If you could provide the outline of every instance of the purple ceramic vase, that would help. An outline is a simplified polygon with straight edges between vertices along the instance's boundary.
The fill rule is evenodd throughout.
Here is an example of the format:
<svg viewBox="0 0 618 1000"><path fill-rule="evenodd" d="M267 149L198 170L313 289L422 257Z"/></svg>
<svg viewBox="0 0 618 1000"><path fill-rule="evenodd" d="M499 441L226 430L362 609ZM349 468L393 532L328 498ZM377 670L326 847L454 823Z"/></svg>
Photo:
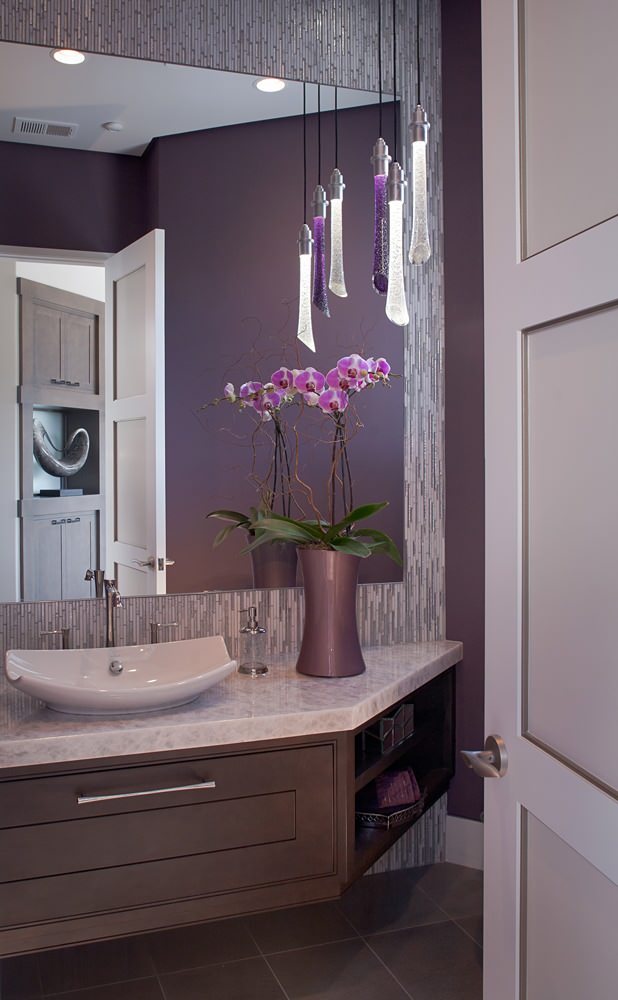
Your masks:
<svg viewBox="0 0 618 1000"><path fill-rule="evenodd" d="M356 597L360 558L341 552L311 548L302 548L298 550L303 575L305 598L305 619L301 649L296 667L299 673L320 677L345 677L361 674L366 670L359 641L356 612Z"/></svg>
<svg viewBox="0 0 618 1000"><path fill-rule="evenodd" d="M271 588L296 587L297 561L297 555L295 543L275 541L263 545L251 551L253 578L253 584L255 588Z"/></svg>

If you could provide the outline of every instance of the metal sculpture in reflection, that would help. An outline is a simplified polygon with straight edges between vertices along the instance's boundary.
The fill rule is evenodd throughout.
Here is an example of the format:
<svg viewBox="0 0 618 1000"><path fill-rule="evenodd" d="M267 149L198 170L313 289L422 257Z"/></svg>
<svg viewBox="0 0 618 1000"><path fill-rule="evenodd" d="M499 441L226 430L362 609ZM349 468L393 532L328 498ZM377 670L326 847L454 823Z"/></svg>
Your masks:
<svg viewBox="0 0 618 1000"><path fill-rule="evenodd" d="M72 433L64 447L60 448L56 447L51 439L49 434L40 420L33 418L33 454L45 472L55 477L69 477L74 475L82 469L87 460L90 447L90 441L88 433L84 428L78 428Z"/></svg>

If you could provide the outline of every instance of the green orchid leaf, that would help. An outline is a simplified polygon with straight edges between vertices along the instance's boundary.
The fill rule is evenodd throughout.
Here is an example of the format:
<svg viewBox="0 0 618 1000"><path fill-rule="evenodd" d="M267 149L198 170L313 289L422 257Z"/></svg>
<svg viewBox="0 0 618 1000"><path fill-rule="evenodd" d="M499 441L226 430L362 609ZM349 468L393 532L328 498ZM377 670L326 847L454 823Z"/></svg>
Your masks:
<svg viewBox="0 0 618 1000"><path fill-rule="evenodd" d="M207 513L207 517L211 518L216 518L235 522L239 525L249 524L250 522L249 518L244 514L240 512L231 510L221 509Z"/></svg>
<svg viewBox="0 0 618 1000"><path fill-rule="evenodd" d="M382 551L395 561L398 565L403 565L401 556L397 547L391 538L385 533L375 529L368 528L366 529L359 529L354 532L354 536L362 536L365 538L371 538L375 541L372 547L374 551Z"/></svg>
<svg viewBox="0 0 618 1000"><path fill-rule="evenodd" d="M372 554L371 547L364 543L348 536L342 536L332 540L330 543L331 548L340 551L363 558L366 558Z"/></svg>
<svg viewBox="0 0 618 1000"><path fill-rule="evenodd" d="M358 521L372 516L379 511L389 505L387 501L379 503L362 505L356 508L340 521L333 525L327 533L325 541L329 542L334 538L341 534L345 529Z"/></svg>
<svg viewBox="0 0 618 1000"><path fill-rule="evenodd" d="M218 532L214 539L213 543L213 547L217 547L234 531L243 526L242 525L234 523L223 528Z"/></svg>
<svg viewBox="0 0 618 1000"><path fill-rule="evenodd" d="M295 531L303 533L306 539L311 539L321 541L325 534L317 527L309 522L303 521L297 521L282 515L272 512L265 518L260 519L252 524L253 528L263 529L266 527L270 530L275 530L274 525L278 526L284 530L283 526L292 527Z"/></svg>

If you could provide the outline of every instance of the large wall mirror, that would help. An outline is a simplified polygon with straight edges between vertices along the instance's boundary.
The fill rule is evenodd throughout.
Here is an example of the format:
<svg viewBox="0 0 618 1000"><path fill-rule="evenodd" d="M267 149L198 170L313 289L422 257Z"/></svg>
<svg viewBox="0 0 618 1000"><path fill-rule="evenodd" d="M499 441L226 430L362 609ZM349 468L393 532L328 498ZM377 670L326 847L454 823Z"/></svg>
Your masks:
<svg viewBox="0 0 618 1000"><path fill-rule="evenodd" d="M159 558L169 558L164 585L168 593L241 590L259 583L241 530L214 549L213 539L223 525L206 517L213 509L247 510L259 502L258 483L273 480L273 427L221 399L227 383L266 382L281 368L327 372L348 355L387 359L395 378L358 395L349 419L349 449L355 503L389 501L376 522L404 550L404 336L384 316L384 299L371 286L374 194L371 151L380 131L377 94L321 87L321 117L317 116L317 86L307 85L306 157L303 143L303 84L291 81L276 93L261 92L252 76L89 54L81 65L58 65L49 49L0 42L0 601L94 597L94 583L84 579L86 569L106 567L108 523L138 538L153 497L143 490L142 465L164 458L165 553L140 545L134 572L118 573L126 595L154 592L148 574ZM344 216L346 299L330 295L330 318L314 310L315 355L297 340L299 228L311 220L311 194L319 179L327 189L338 143L338 164L345 177ZM146 268L123 255L128 247L157 230L163 238L155 245L164 336L164 408L160 406L157 440L146 442L136 409L111 435L105 430L112 398L146 392L138 387L149 348L139 307L150 293ZM298 478L314 487L311 505L306 492L295 494L311 517L312 509L327 513L332 434L325 416L289 407L288 430L291 451L299 450ZM402 580L402 568L380 555L363 562L361 582ZM75 439L71 451L61 451L77 430L86 430L89 444L87 459L75 474L50 474L55 459L80 462L84 438ZM389 142L397 107L389 97L383 107L383 132ZM109 463L125 461L112 491ZM119 357L111 370L105 347L110 337ZM116 259L120 270L106 288L105 269ZM115 328L103 334L112 296ZM42 430L35 458L32 438L34 420ZM162 404L163 392L150 385L153 407Z"/></svg>

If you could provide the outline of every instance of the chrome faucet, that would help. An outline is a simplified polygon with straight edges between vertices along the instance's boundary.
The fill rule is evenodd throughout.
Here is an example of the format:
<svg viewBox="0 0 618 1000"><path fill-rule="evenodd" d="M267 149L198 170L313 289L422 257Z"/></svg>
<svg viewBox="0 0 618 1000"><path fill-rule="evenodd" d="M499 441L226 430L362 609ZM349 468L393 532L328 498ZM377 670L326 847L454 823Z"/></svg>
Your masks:
<svg viewBox="0 0 618 1000"><path fill-rule="evenodd" d="M150 622L150 638L151 644L157 644L159 641L159 637L160 631L178 627L177 621L167 622L168 623L154 622Z"/></svg>
<svg viewBox="0 0 618 1000"><path fill-rule="evenodd" d="M104 584L106 601L106 647L112 647L116 645L115 638L115 621L114 610L123 606L121 596L117 588L115 580L104 580Z"/></svg>
<svg viewBox="0 0 618 1000"><path fill-rule="evenodd" d="M61 627L40 632L41 637L61 636L61 649L66 650L71 648L70 636L71 628L69 627Z"/></svg>
<svg viewBox="0 0 618 1000"><path fill-rule="evenodd" d="M103 594L105 581L104 578L104 571L100 569L93 570L89 568L86 571L84 579L87 582L95 581L95 594L96 598L102 598Z"/></svg>

